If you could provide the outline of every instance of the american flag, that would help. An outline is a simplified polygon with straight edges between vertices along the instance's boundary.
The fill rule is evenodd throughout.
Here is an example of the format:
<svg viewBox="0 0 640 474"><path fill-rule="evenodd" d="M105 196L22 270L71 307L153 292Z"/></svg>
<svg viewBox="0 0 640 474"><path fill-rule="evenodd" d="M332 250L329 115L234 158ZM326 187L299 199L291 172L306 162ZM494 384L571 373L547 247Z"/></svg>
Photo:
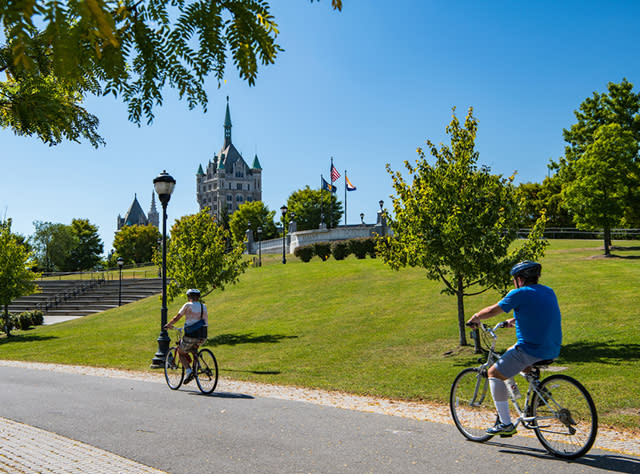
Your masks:
<svg viewBox="0 0 640 474"><path fill-rule="evenodd" d="M332 182L337 181L340 177L341 176L340 174L333 164L331 166L331 180Z"/></svg>

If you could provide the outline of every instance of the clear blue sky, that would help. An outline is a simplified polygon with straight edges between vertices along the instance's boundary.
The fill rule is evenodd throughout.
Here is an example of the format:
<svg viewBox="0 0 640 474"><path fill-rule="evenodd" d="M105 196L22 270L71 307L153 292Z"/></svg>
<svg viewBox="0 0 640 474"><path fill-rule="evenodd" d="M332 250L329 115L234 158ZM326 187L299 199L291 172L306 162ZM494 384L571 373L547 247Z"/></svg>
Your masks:
<svg viewBox="0 0 640 474"><path fill-rule="evenodd" d="M200 163L204 166L222 146L225 96L230 96L233 142L249 163L257 152L263 168L263 200L271 210L278 210L292 192L307 185L318 187L321 172L327 177L331 157L342 175L345 169L357 190L348 194L348 223L357 224L362 211L366 222L374 222L380 198L389 204L393 189L384 164L402 170L404 160L416 161L416 148L429 139L436 143L448 141L444 131L454 105L461 120L471 105L480 124L476 145L482 163L503 176L517 171L517 182L540 181L547 175L547 162L563 154L562 130L575 123L574 110L595 91L604 92L608 83L627 79L640 89L639 35L640 1L544 1L344 0L343 12L332 11L329 0L311 4L306 0L271 0L272 11L280 26L279 42L285 50L274 65L262 69L254 88L241 81L232 64L227 65L227 81L219 90L214 80L209 83L209 111L190 110L169 91L164 106L156 109L155 123L139 128L127 120L126 106L112 98L90 98L85 105L101 119L100 130L108 145L95 151L88 143L46 146L34 138L16 137L10 130L0 130L0 216L13 218L14 231L31 236L34 220L68 223L74 218L87 218L98 227L107 253L111 249L118 214L124 215L136 194L145 212L149 211L153 180L164 168L178 181L168 209L169 226L175 218L197 212L194 177Z"/></svg>

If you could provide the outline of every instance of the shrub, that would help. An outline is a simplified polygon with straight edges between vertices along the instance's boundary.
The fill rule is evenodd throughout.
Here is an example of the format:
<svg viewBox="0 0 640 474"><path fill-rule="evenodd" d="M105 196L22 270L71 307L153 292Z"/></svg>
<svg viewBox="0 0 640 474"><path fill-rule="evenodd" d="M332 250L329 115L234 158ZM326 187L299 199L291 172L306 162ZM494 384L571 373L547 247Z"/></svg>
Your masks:
<svg viewBox="0 0 640 474"><path fill-rule="evenodd" d="M350 253L354 254L358 259L365 259L367 252L367 246L365 242L366 238L360 238L354 239L349 240L349 247Z"/></svg>
<svg viewBox="0 0 640 474"><path fill-rule="evenodd" d="M17 317L17 322L16 326L18 329L25 330L29 329L29 328L32 324L31 315L27 312L22 312L24 313L20 313Z"/></svg>
<svg viewBox="0 0 640 474"><path fill-rule="evenodd" d="M331 253L331 245L327 242L318 242L313 244L313 248L314 254L318 256L322 261L326 261L330 257Z"/></svg>
<svg viewBox="0 0 640 474"><path fill-rule="evenodd" d="M349 253L349 248L348 241L337 241L332 244L331 252L336 260L342 260L348 256L350 252Z"/></svg>
<svg viewBox="0 0 640 474"><path fill-rule="evenodd" d="M313 246L311 245L305 245L307 246L303 246L297 247L294 251L294 255L304 262L309 262L313 256L314 252Z"/></svg>
<svg viewBox="0 0 640 474"><path fill-rule="evenodd" d="M376 258L376 238L374 237L366 237L368 238L364 238L364 244L366 249L366 253L372 258Z"/></svg>
<svg viewBox="0 0 640 474"><path fill-rule="evenodd" d="M43 311L39 310L33 310L29 312L30 314L32 325L37 326L42 325L44 321Z"/></svg>

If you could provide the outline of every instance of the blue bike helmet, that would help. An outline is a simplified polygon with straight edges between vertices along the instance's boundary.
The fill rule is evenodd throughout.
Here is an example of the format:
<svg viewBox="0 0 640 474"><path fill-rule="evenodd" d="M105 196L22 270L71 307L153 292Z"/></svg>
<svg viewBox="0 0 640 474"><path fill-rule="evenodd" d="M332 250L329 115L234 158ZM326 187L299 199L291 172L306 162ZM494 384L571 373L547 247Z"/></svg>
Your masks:
<svg viewBox="0 0 640 474"><path fill-rule="evenodd" d="M541 264L531 261L527 260L516 264L513 266L509 274L514 277L520 277L526 279L534 277L539 277L541 273Z"/></svg>

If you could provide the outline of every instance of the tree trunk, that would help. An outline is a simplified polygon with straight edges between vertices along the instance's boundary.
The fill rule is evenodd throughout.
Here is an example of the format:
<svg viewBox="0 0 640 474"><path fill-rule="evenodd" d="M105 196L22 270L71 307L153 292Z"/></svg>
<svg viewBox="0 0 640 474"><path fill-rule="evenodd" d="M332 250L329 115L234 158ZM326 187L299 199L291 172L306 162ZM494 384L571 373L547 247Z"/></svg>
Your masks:
<svg viewBox="0 0 640 474"><path fill-rule="evenodd" d="M4 318L5 332L7 337L11 337L10 330L10 326L8 309L8 305L6 303L4 306Z"/></svg>
<svg viewBox="0 0 640 474"><path fill-rule="evenodd" d="M611 238L611 230L607 225L604 229L604 252L605 256L610 256Z"/></svg>
<svg viewBox="0 0 640 474"><path fill-rule="evenodd" d="M458 321L460 341L460 346L467 346L466 333L465 319L464 310L463 292L462 281L462 277L458 277L457 285L457 289L456 293L458 306Z"/></svg>

